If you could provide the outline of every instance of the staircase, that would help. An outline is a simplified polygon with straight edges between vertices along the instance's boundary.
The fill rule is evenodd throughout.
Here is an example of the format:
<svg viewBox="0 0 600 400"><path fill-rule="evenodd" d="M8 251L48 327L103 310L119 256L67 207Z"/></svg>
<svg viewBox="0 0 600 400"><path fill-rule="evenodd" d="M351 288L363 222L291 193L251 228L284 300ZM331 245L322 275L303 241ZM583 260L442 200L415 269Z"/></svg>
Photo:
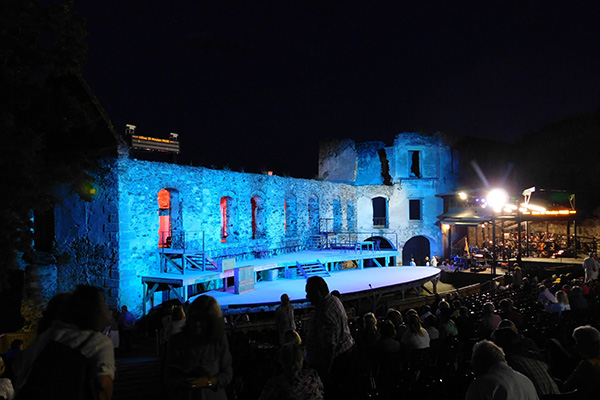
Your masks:
<svg viewBox="0 0 600 400"><path fill-rule="evenodd" d="M199 271L208 271L206 270L218 271L218 267L215 261L208 257L202 252L197 253L191 253L187 254L175 253L159 253L161 260L161 272L167 272L171 269L183 274L185 273L185 269Z"/></svg>
<svg viewBox="0 0 600 400"><path fill-rule="evenodd" d="M296 262L298 272L306 279L312 276L330 277L330 275L324 265L323 265L318 259L316 263L299 264L301 263Z"/></svg>
<svg viewBox="0 0 600 400"><path fill-rule="evenodd" d="M321 250L325 247L326 243L326 239L325 235L311 235L308 239L306 243L305 248L307 250Z"/></svg>
<svg viewBox="0 0 600 400"><path fill-rule="evenodd" d="M213 270L217 271L218 267L215 261L208 257L203 254L205 253L198 253L194 254L185 254L184 257L185 261L188 263L187 268L192 269L203 271L208 270Z"/></svg>

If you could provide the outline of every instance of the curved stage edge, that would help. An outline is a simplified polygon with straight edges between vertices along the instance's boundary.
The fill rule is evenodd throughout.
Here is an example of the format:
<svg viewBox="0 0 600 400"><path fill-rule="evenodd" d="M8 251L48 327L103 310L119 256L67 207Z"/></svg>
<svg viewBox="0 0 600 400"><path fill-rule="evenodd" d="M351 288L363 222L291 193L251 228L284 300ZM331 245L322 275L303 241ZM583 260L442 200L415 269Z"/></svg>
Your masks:
<svg viewBox="0 0 600 400"><path fill-rule="evenodd" d="M413 289L419 290L425 283L432 281L435 287L440 275L440 269L432 267L395 266L393 267L379 267L331 272L329 277L324 277L331 291L338 290L341 294L344 301L371 295L375 296L393 292L400 292L403 296L406 291ZM272 281L260 281L256 283L253 291L240 294L236 294L231 291L211 291L204 294L212 296L218 301L225 315L247 313L263 311L272 311L279 305L281 295L287 293L295 307L300 308L310 306L306 299L305 287L306 279L279 279Z"/></svg>

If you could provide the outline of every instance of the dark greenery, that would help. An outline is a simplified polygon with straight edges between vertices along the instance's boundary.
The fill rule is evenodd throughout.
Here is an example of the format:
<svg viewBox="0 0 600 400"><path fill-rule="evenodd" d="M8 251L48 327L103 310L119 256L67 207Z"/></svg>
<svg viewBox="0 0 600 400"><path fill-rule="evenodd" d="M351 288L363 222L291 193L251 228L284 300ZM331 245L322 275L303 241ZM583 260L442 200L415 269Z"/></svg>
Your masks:
<svg viewBox="0 0 600 400"><path fill-rule="evenodd" d="M90 177L85 171L93 167L97 150L107 146L106 140L92 139L100 128L110 126L80 76L86 54L86 34L84 21L73 13L69 2L61 2L26 0L0 0L0 131L3 150L0 163L3 177L3 205L0 212L3 228L0 232L0 274L14 267L21 254L26 262L32 262L34 258L32 243L33 213L44 213L51 209L56 200L52 195L52 189L56 184L67 183L85 198L89 196Z"/></svg>

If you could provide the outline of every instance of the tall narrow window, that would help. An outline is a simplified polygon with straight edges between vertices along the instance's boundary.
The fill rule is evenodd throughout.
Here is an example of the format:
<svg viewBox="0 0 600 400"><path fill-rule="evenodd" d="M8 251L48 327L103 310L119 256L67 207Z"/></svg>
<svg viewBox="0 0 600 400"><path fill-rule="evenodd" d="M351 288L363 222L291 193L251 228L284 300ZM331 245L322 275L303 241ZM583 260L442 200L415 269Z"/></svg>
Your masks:
<svg viewBox="0 0 600 400"><path fill-rule="evenodd" d="M419 151L409 151L410 175L409 173L410 178L411 177L421 178L420 161L420 156Z"/></svg>
<svg viewBox="0 0 600 400"><path fill-rule="evenodd" d="M373 213L373 226L379 228L385 228L388 226L387 203L387 199L383 197L377 197L372 199Z"/></svg>
<svg viewBox="0 0 600 400"><path fill-rule="evenodd" d="M341 203L339 199L335 199L334 201L333 199L333 231L338 233L342 231L342 210Z"/></svg>
<svg viewBox="0 0 600 400"><path fill-rule="evenodd" d="M256 239L264 237L264 222L263 201L261 197L257 196L253 196L251 199L252 215L252 239Z"/></svg>
<svg viewBox="0 0 600 400"><path fill-rule="evenodd" d="M346 212L347 232L351 232L355 231L355 209L354 204L350 201L347 202Z"/></svg>
<svg viewBox="0 0 600 400"><path fill-rule="evenodd" d="M171 198L170 193L167 189L163 189L158 192L159 218L159 247L167 248L171 247L172 240L171 229Z"/></svg>
<svg viewBox="0 0 600 400"><path fill-rule="evenodd" d="M296 212L296 199L290 195L284 202L285 222L285 233L288 237L296 234L296 224L297 219Z"/></svg>
<svg viewBox="0 0 600 400"><path fill-rule="evenodd" d="M309 200L308 205L308 224L310 234L315 234L320 232L320 214L318 198L316 196L312 196Z"/></svg>
<svg viewBox="0 0 600 400"><path fill-rule="evenodd" d="M228 238L231 233L231 229L233 225L233 199L227 196L221 198L220 202L221 220L221 242L227 242Z"/></svg>
<svg viewBox="0 0 600 400"><path fill-rule="evenodd" d="M412 220L421 220L421 200L419 199L412 199L410 200L409 201L409 219Z"/></svg>

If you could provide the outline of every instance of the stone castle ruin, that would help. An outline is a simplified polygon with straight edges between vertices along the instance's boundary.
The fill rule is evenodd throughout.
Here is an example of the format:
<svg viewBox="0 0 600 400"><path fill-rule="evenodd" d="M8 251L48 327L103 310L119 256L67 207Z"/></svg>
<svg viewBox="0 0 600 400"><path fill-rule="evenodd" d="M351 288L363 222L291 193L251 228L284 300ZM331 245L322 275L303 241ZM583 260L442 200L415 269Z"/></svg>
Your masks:
<svg viewBox="0 0 600 400"><path fill-rule="evenodd" d="M442 252L442 235L437 218L443 211L442 199L435 195L454 190L455 182L451 148L443 134L401 133L388 148L383 142L356 143L350 139L324 143L320 149L319 179L313 180L211 169L134 159L122 151L120 156L103 159L101 168L90 172L94 179L91 200L85 201L65 188L57 188L57 196L61 199L54 209L54 252L57 256L55 286L59 292L69 290L79 283L90 283L106 288L109 306L128 305L138 316L143 311L145 291L143 278L178 267L182 263L181 252L189 255L186 260L191 264L218 263L233 259L252 259L284 251L294 251L305 247L319 238L359 241L376 237L383 247L400 250L403 259L396 263L407 265L411 257L421 258ZM221 287L222 282L216 280L206 285L178 288L190 295ZM150 300L159 303L168 296L159 287Z"/></svg>

